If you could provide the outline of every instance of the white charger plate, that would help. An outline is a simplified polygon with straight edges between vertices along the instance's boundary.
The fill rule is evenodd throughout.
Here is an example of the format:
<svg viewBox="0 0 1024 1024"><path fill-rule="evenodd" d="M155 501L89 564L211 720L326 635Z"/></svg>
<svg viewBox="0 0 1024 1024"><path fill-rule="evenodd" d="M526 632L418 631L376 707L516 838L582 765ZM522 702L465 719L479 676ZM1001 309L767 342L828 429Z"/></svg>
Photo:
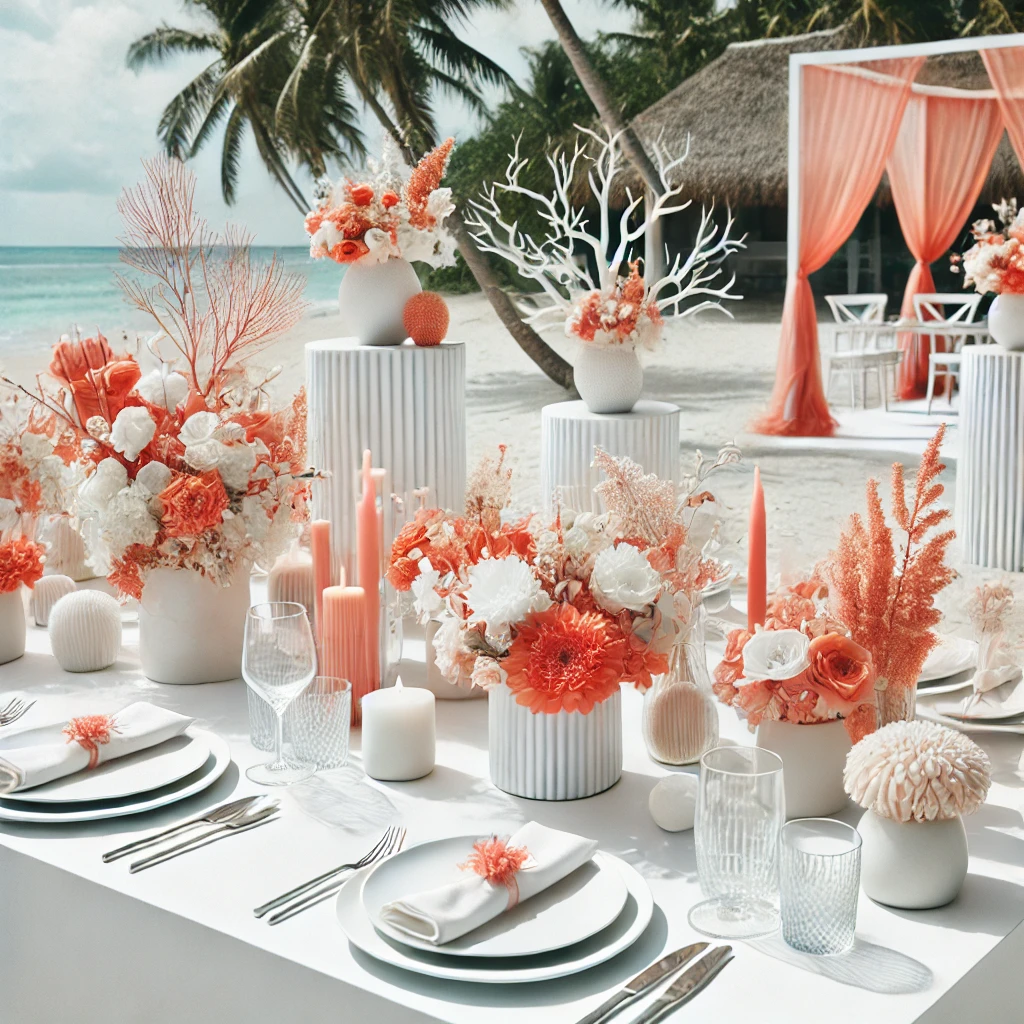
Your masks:
<svg viewBox="0 0 1024 1024"><path fill-rule="evenodd" d="M209 758L210 746L202 732L190 726L184 733L156 745L101 764L95 769L81 771L30 789L5 795L4 800L31 803L72 803L111 800L147 793L168 785L200 769Z"/></svg>
<svg viewBox="0 0 1024 1024"><path fill-rule="evenodd" d="M417 892L463 880L468 876L460 867L479 835L448 838L415 846L374 866L362 887L362 905L376 928L390 939L430 953L461 957L517 957L534 955L576 944L607 927L619 916L629 895L621 873L608 857L600 852L589 862L555 884L458 939L439 946L397 930L380 915L384 905Z"/></svg>
<svg viewBox="0 0 1024 1024"><path fill-rule="evenodd" d="M918 678L918 685L941 679L972 669L976 666L978 649L975 641L953 636L941 637L939 644L928 655Z"/></svg>
<svg viewBox="0 0 1024 1024"><path fill-rule="evenodd" d="M607 961L632 945L645 931L653 913L654 903L648 885L635 869L620 859L608 854L602 854L620 871L628 893L625 905L618 918L606 928L580 943L563 949L528 957L504 958L454 958L418 950L390 940L375 929L362 904L362 888L370 868L355 873L340 891L336 904L336 913L341 927L352 945L379 961L419 974L450 980L492 984L530 983L576 974Z"/></svg>
<svg viewBox="0 0 1024 1024"><path fill-rule="evenodd" d="M196 729L196 734L204 740L210 751L205 764L196 771L168 785L149 792L112 800L84 803L38 804L27 806L10 801L8 797L0 798L0 820L54 824L98 820L141 813L171 804L201 792L212 785L224 774L231 762L230 749L226 741L212 732Z"/></svg>

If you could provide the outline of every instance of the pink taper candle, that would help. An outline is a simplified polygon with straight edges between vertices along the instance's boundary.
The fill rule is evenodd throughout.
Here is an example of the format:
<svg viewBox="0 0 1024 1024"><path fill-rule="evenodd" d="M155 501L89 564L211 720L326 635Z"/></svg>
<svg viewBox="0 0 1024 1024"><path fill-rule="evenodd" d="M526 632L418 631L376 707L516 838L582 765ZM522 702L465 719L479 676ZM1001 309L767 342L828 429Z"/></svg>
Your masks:
<svg viewBox="0 0 1024 1024"><path fill-rule="evenodd" d="M322 625L323 617L322 603L324 590L331 585L331 565L330 522L326 520L315 520L310 525L310 539L312 556L315 612L315 636L322 641L323 634Z"/></svg>
<svg viewBox="0 0 1024 1024"><path fill-rule="evenodd" d="M363 457L362 478L362 494L357 510L357 582L365 592L366 624L364 640L366 652L366 668L374 689L380 686L379 650L380 606L380 555L379 528L376 503L376 490L372 474L371 452L366 450Z"/></svg>
<svg viewBox="0 0 1024 1024"><path fill-rule="evenodd" d="M359 698L374 687L365 669L365 626L366 608L365 595L362 587L328 587L323 593L323 637L321 645L320 675L349 680L352 688L352 712L353 724L359 721L360 707Z"/></svg>
<svg viewBox="0 0 1024 1024"><path fill-rule="evenodd" d="M766 552L766 524L764 494L759 471L759 467L755 467L753 491L750 513L748 536L747 607L748 615L748 631L754 633L756 625L763 625L766 617L767 585Z"/></svg>

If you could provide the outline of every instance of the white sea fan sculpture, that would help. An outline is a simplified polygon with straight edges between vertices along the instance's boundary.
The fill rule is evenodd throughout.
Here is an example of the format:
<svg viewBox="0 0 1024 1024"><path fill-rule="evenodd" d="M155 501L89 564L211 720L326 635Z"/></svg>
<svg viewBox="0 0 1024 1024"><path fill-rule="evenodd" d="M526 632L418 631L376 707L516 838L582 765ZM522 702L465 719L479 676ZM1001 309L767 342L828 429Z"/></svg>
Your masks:
<svg viewBox="0 0 1024 1024"><path fill-rule="evenodd" d="M855 745L848 756L844 776L845 791L862 807L897 822L950 820L974 812L984 803L991 781L990 759L980 747L964 735L933 722L918 721L896 721L869 735Z"/></svg>
<svg viewBox="0 0 1024 1024"><path fill-rule="evenodd" d="M121 611L118 602L109 594L98 591L87 590L65 595L50 610L48 627L52 651L62 669L68 672L90 672L105 669L114 663L120 650L122 637Z"/></svg>
<svg viewBox="0 0 1024 1024"><path fill-rule="evenodd" d="M65 596L76 591L76 585L73 579L67 575L55 574L44 576L37 581L31 593L30 604L30 611L37 627L47 627L49 614L56 603Z"/></svg>

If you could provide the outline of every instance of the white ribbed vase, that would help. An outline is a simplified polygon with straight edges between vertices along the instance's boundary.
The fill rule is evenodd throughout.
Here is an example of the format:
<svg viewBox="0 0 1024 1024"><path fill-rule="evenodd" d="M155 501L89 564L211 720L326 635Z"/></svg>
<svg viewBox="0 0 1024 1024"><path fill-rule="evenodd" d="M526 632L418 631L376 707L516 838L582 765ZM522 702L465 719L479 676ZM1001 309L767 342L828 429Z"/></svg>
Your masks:
<svg viewBox="0 0 1024 1024"><path fill-rule="evenodd" d="M847 756L851 748L851 741L842 720L805 724L776 721L762 721L757 728L756 745L773 752L782 758L786 813L787 819L828 816L842 810L848 802L843 783L843 773Z"/></svg>
<svg viewBox="0 0 1024 1024"><path fill-rule="evenodd" d="M364 346L393 346L402 344L407 336L403 321L404 306L411 297L422 290L413 266L408 261L398 258L390 258L381 264L362 261L349 265L346 269L339 288L339 312L342 332L359 339Z"/></svg>
<svg viewBox="0 0 1024 1024"><path fill-rule="evenodd" d="M21 584L16 589L0 594L0 664L15 660L23 656L25 652L27 630L24 604Z"/></svg>
<svg viewBox="0 0 1024 1024"><path fill-rule="evenodd" d="M563 711L554 714L536 713L516 703L514 694L505 684L489 692L489 762L492 782L500 789L512 795L533 799L557 801L590 797L607 789L620 779L622 768L622 722L620 689L586 715Z"/></svg>
<svg viewBox="0 0 1024 1024"><path fill-rule="evenodd" d="M635 349L630 345L600 345L584 343L580 347L574 366L574 383L581 397L591 412L601 414L618 414L631 412L640 397L643 389L643 371Z"/></svg>
<svg viewBox="0 0 1024 1024"><path fill-rule="evenodd" d="M591 412L583 401L561 402L545 406L542 410L541 477L541 495L546 515L553 515L555 502L578 511L603 512L601 500L594 494L594 487L604 479L604 474L593 466L595 447L599 446L615 457L628 457L661 479L678 479L680 472L680 408L673 404L649 400L638 401L631 412L613 415L599 415Z"/></svg>
<svg viewBox="0 0 1024 1024"><path fill-rule="evenodd" d="M229 586L222 587L191 570L156 568L147 575L139 607L139 646L143 673L152 681L175 684L193 684L231 680L240 677L245 617L250 604L248 568L238 568Z"/></svg>
<svg viewBox="0 0 1024 1024"><path fill-rule="evenodd" d="M83 590L67 594L57 601L49 613L48 629L52 653L63 670L69 672L92 672L102 670L112 665L117 659L122 643L121 611L117 600L107 593L95 590Z"/></svg>
<svg viewBox="0 0 1024 1024"><path fill-rule="evenodd" d="M359 345L354 337L314 341L306 345L309 460L312 466L331 475L312 487L312 517L331 521L332 571L337 580L342 567L348 580L355 581L355 508L360 487L356 479L365 448L372 452L373 465L387 470L384 500L384 540L386 552L402 522L397 521L389 494L402 496L409 519L416 508L412 490L428 486L430 505L458 509L464 505L466 480L465 347L457 342L425 348L409 344L376 348Z"/></svg>
<svg viewBox="0 0 1024 1024"><path fill-rule="evenodd" d="M47 627L49 614L56 602L68 594L75 592L77 588L74 580L69 576L57 574L53 575L45 575L37 581L32 590L30 600L30 611L36 626Z"/></svg>

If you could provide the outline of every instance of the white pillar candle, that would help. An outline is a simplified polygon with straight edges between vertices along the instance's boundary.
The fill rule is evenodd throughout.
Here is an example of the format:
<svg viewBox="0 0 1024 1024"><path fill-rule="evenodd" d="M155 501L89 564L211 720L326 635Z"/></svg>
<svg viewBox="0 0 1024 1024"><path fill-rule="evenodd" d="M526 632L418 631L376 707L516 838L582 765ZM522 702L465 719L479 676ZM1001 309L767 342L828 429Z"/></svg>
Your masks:
<svg viewBox="0 0 1024 1024"><path fill-rule="evenodd" d="M368 692L362 699L362 753L364 770L369 777L382 781L407 781L422 777L432 772L435 761L435 697L429 690L414 687L404 688L399 677L394 687Z"/></svg>

